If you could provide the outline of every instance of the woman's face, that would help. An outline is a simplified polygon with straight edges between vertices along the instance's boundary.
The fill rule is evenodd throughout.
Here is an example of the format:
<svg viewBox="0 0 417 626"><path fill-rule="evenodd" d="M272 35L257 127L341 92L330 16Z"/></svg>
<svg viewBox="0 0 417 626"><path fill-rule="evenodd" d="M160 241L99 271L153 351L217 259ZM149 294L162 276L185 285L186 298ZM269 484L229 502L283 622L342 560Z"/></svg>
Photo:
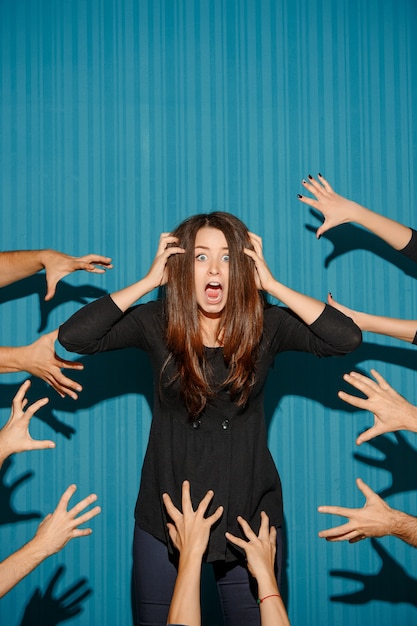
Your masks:
<svg viewBox="0 0 417 626"><path fill-rule="evenodd" d="M216 318L220 316L227 302L229 282L229 254L227 241L222 231L211 227L203 227L197 232L195 242L195 256L194 267L196 300L201 313L207 317Z"/></svg>

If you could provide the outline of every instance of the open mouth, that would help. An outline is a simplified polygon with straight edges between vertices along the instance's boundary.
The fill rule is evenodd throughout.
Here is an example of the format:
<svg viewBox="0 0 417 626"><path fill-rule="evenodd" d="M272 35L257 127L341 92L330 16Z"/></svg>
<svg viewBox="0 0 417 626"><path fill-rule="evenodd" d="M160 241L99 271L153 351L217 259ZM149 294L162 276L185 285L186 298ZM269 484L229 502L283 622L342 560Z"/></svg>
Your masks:
<svg viewBox="0 0 417 626"><path fill-rule="evenodd" d="M222 294L223 290L221 284L218 282L212 281L206 285L205 292L207 300L209 304L216 304L222 301Z"/></svg>

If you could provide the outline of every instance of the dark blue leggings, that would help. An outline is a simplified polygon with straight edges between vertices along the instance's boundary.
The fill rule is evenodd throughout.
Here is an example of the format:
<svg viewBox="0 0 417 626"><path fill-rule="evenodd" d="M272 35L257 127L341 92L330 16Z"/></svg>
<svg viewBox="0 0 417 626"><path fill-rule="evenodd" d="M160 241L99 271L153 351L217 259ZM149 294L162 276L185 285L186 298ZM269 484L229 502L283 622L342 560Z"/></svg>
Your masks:
<svg viewBox="0 0 417 626"><path fill-rule="evenodd" d="M170 559L166 545L135 525L133 549L133 580L137 611L137 626L165 626L177 573L176 562ZM220 561L212 563L221 602L225 626L260 626L259 606L256 601L257 597L256 586L245 565L235 563L230 564ZM277 555L276 559L277 573L277 580L280 584L282 561L282 536L281 529L277 528Z"/></svg>

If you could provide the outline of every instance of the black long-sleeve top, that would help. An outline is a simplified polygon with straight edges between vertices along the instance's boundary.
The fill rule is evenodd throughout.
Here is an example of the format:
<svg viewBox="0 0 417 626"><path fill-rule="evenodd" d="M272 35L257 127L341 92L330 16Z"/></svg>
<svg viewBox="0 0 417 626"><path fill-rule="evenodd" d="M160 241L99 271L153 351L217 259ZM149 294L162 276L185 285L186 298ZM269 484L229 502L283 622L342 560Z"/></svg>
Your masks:
<svg viewBox="0 0 417 626"><path fill-rule="evenodd" d="M275 306L265 307L263 332L256 369L256 382L244 407L237 406L222 384L228 375L221 348L206 348L206 357L213 370L212 384L216 392L199 419L191 421L181 397L178 381L170 385L175 369L173 362L161 373L168 354L165 339L164 301L155 301L136 306L123 313L110 297L106 296L84 307L59 328L59 341L67 350L83 354L88 354L134 346L147 352L153 368L154 382L153 416L148 446L143 465L140 488L135 511L136 522L141 528L169 545L164 507L161 496L165 492L169 493L175 505L181 509L181 487L184 480L190 480L192 499L195 507L210 488L215 494L209 512L223 504L223 516L211 533L206 560L236 560L236 551L225 541L225 530L240 535L236 517L241 514L255 529L259 527L260 511L266 511L272 524L280 526L283 520L282 497L280 478L267 446L267 435L264 417L264 387L268 371L279 352L290 350L305 351L320 356L343 355L355 349L361 342L361 331L351 320L329 305L311 326L306 325L285 308Z"/></svg>
<svg viewBox="0 0 417 626"><path fill-rule="evenodd" d="M412 233L411 238L407 245L401 250L399 252L408 258L417 263L417 230L411 229ZM412 343L416 345L417 343L417 330Z"/></svg>

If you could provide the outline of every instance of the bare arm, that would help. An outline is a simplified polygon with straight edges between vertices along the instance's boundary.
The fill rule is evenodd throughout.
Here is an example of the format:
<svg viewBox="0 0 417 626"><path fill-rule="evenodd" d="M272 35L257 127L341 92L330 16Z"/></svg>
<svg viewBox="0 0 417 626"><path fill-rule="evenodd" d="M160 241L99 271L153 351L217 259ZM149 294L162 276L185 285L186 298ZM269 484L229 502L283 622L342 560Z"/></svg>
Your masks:
<svg viewBox="0 0 417 626"><path fill-rule="evenodd" d="M80 363L65 360L57 356L55 350L55 343L59 330L55 330L42 336L32 344L26 346L16 347L0 347L0 373L4 373L25 371L46 381L50 386L54 388L61 397L68 395L74 399L78 397L77 392L81 392L82 388L80 384L63 375L61 369L68 369L82 370L84 366Z"/></svg>
<svg viewBox="0 0 417 626"><path fill-rule="evenodd" d="M417 331L417 320L406 320L381 316L369 314L351 309L335 301L329 293L328 300L329 304L352 319L361 330L392 337L401 340L412 343Z"/></svg>
<svg viewBox="0 0 417 626"><path fill-rule="evenodd" d="M288 616L279 591L274 571L276 547L276 531L274 527L269 528L269 517L262 511L260 531L257 536L243 517L237 517L248 542L227 532L225 537L232 543L245 551L249 570L252 575L257 581L259 602L262 626L289 626Z"/></svg>
<svg viewBox="0 0 417 626"><path fill-rule="evenodd" d="M306 324L310 325L319 318L325 307L325 303L303 294L287 287L275 279L271 273L263 257L262 244L262 238L250 232L251 241L254 247L254 251L248 248L244 250L247 255L253 259L255 265L258 288L263 290L279 300L288 307L302 319Z"/></svg>
<svg viewBox="0 0 417 626"><path fill-rule="evenodd" d="M396 250L401 250L409 243L412 233L411 229L391 219L374 212L361 205L335 193L329 183L319 174L318 181L309 175L308 180L302 180L303 185L315 198L298 195L300 201L321 212L325 218L324 222L316 234L318 238L326 231L343 223L354 222L366 228L385 241Z"/></svg>
<svg viewBox="0 0 417 626"><path fill-rule="evenodd" d="M82 270L93 273L104 273L106 269L112 268L111 259L101 255L91 254L80 257L75 257L50 249L43 250L31 250L0 252L0 288L32 275L44 269L46 273L47 289L45 300L51 300L55 294L57 283L65 276L77 270Z"/></svg>
<svg viewBox="0 0 417 626"><path fill-rule="evenodd" d="M34 537L27 544L0 563L0 597L2 597L20 581L48 557L62 549L72 538L90 535L92 531L89 527L80 530L79 526L88 521L100 513L101 508L97 506L84 513L82 512L98 498L95 494L91 494L82 500L69 511L67 509L69 501L76 489L75 485L71 485L62 496L55 511L44 519L40 525Z"/></svg>
<svg viewBox="0 0 417 626"><path fill-rule="evenodd" d="M125 311L144 295L166 283L168 279L166 266L167 260L171 255L184 253L184 249L174 245L178 241L168 233L162 233L160 237L157 253L148 274L144 278L125 288L111 294L111 297L120 310Z"/></svg>
<svg viewBox="0 0 417 626"><path fill-rule="evenodd" d="M380 537L391 535L401 539L417 548L417 518L391 508L367 485L361 479L357 479L357 486L366 498L365 505L359 509L334 506L319 506L318 512L343 516L350 520L345 524L319 532L319 536L331 542L348 540L351 544L369 537Z"/></svg>
<svg viewBox="0 0 417 626"><path fill-rule="evenodd" d="M178 573L171 602L168 618L168 623L185 624L192 626L200 626L201 622L200 591L200 583L202 560L203 555L207 547L211 528L216 521L220 518L223 512L223 507L218 507L214 514L206 518L205 513L214 494L210 490L194 512L191 502L189 481L184 481L182 492L182 513L174 506L168 494L163 495L164 504L173 522L168 524L169 533L173 543L180 553Z"/></svg>
<svg viewBox="0 0 417 626"><path fill-rule="evenodd" d="M417 407L409 402L389 385L385 379L375 370L371 368L371 374L377 381L356 372L344 375L344 380L367 396L365 399L339 391L338 396L347 403L358 408L372 412L374 416L374 425L359 436L356 441L358 445L384 433L406 430L417 433Z"/></svg>

